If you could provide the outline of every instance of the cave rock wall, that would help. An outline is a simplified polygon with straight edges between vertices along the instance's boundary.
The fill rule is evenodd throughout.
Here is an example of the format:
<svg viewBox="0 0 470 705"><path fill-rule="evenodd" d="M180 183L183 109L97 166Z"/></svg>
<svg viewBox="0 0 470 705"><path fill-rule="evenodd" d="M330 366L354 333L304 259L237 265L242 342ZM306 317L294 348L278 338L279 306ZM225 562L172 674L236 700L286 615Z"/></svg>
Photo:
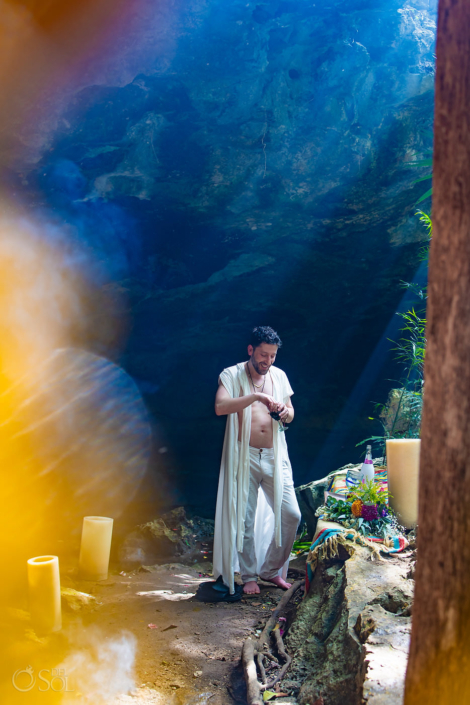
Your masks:
<svg viewBox="0 0 470 705"><path fill-rule="evenodd" d="M91 305L88 313L91 344L98 352L117 357L138 383L153 417L157 447L171 450L154 457L154 470L171 478L169 500L211 514L214 502L224 423L213 414L213 399L220 370L246 357L246 335L252 326L266 323L278 329L285 343L278 359L295 389L296 421L289 433L296 484L307 482L350 460L350 447L370 433L367 404L388 392L382 368L388 347L382 345L346 417L340 414L381 338L394 337L387 327L403 294L398 282L413 280L419 263L420 241L426 236L415 216L416 200L428 186L414 183L423 172L407 165L430 147L433 105L433 61L436 2L429 0L332 0L327 5L309 0L260 2L201 0L168 3L140 0L127 27L106 46L106 56L95 57L61 95L49 97L54 113L45 119L46 108L1 143L17 199L56 228L62 227L107 276L104 286L125 298L128 338L124 351L101 339L106 313ZM160 478L157 489L167 492Z"/></svg>

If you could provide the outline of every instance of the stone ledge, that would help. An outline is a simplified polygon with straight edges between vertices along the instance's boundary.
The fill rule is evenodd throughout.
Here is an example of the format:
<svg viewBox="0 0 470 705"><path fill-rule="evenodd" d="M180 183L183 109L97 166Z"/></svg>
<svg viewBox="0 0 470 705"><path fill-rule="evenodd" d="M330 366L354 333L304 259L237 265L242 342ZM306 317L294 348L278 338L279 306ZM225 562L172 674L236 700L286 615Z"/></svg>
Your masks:
<svg viewBox="0 0 470 705"><path fill-rule="evenodd" d="M286 645L294 660L282 685L283 690L293 693L299 705L311 705L323 698L324 705L362 705L364 701L372 705L396 705L402 701L411 623L410 615L414 582L406 577L409 572L410 554L372 562L369 549L351 544L352 555L349 559L344 548L336 559L320 560L308 594L290 617Z"/></svg>

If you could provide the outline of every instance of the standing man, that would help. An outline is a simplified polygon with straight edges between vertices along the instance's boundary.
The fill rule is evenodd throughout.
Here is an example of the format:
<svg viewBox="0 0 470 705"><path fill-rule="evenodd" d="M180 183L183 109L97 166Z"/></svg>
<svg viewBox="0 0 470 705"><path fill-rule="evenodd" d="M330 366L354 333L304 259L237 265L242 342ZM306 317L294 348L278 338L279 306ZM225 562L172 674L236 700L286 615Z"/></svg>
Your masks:
<svg viewBox="0 0 470 705"><path fill-rule="evenodd" d="M291 585L285 581L289 557L300 519L300 512L295 494L285 435L285 426L294 419L294 411L291 401L292 389L285 373L273 365L282 340L272 328L263 325L253 330L248 348L249 361L224 369L220 376L215 405L216 415L228 415L220 471L215 523L214 550L214 578L221 577L234 593L234 572L239 566L245 592L251 594L260 593L257 577L286 589ZM270 412L277 412L279 420L272 419Z"/></svg>

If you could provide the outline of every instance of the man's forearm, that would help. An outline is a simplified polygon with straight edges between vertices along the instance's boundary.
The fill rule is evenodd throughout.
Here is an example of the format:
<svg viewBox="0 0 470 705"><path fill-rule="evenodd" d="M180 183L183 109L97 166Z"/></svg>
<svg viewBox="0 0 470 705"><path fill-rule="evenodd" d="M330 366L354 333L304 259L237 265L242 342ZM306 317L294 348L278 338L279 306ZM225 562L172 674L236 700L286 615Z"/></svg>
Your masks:
<svg viewBox="0 0 470 705"><path fill-rule="evenodd" d="M221 400L220 402L216 402L215 409L217 415L225 415L239 412L258 400L258 394L250 394L240 397Z"/></svg>

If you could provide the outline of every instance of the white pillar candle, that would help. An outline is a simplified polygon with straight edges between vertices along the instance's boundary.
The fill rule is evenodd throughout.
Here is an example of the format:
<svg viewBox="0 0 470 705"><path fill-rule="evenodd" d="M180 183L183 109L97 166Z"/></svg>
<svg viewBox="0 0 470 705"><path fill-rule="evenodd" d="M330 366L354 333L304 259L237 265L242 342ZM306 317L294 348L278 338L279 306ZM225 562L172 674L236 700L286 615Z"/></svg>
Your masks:
<svg viewBox="0 0 470 705"><path fill-rule="evenodd" d="M108 572L113 524L113 518L93 516L89 516L83 518L83 523L79 563L79 573L82 578L95 581L104 580L108 578Z"/></svg>
<svg viewBox="0 0 470 705"><path fill-rule="evenodd" d="M388 488L391 495L390 505L396 513L401 524L407 528L412 528L417 525L418 513L418 479L419 475L420 439L391 439L386 441Z"/></svg>
<svg viewBox="0 0 470 705"><path fill-rule="evenodd" d="M62 626L60 586L59 562L57 556L47 555L32 558L27 561L30 612L33 626L36 632L44 634L60 630Z"/></svg>

